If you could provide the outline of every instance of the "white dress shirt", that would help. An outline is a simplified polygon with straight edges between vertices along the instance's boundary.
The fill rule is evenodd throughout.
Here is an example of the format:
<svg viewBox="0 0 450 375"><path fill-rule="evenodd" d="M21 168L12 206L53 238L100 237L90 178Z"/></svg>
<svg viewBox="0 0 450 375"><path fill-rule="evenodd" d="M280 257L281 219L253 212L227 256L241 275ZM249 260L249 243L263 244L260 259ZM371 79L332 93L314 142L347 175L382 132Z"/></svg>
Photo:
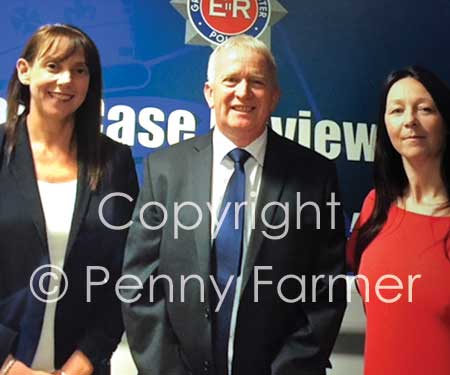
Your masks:
<svg viewBox="0 0 450 375"><path fill-rule="evenodd" d="M262 172L267 142L267 127L264 132L255 140L243 149L247 151L251 156L244 165L246 180L245 198L247 203L245 207L241 272L236 281L236 288L230 326L230 331L228 353L229 374L231 375L235 333L238 309L241 295L242 273L246 262L248 246L252 231L255 227L255 210L260 188ZM213 155L211 199L212 211L217 216L211 218L211 238L213 243L215 237L216 225L219 218L219 213L228 183L234 171L234 162L226 154L238 147L220 131L218 127L215 127L212 138L213 144Z"/></svg>

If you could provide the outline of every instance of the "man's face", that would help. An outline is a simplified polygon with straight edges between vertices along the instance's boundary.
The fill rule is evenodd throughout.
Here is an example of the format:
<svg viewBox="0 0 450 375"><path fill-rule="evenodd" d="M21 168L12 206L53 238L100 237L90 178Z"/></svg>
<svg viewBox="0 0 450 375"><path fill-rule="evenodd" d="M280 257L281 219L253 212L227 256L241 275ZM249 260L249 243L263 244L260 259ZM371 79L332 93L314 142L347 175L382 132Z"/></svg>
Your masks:
<svg viewBox="0 0 450 375"><path fill-rule="evenodd" d="M263 133L270 114L275 108L279 98L279 90L270 70L267 60L261 53L247 49L239 48L231 48L219 52L215 60L215 74L211 82L205 83L204 94L209 106L215 112L216 124L223 133L237 145L243 147L250 143Z"/></svg>

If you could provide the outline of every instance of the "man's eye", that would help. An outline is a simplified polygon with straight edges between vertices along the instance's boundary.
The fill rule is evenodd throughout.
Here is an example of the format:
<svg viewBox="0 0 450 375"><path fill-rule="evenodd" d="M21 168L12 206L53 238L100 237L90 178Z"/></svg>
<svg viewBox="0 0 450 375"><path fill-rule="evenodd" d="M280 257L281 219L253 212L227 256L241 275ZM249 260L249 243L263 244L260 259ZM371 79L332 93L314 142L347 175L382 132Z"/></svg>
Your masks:
<svg viewBox="0 0 450 375"><path fill-rule="evenodd" d="M226 83L228 83L233 84L238 82L237 78L231 77L227 77L229 78L225 78L224 81Z"/></svg>
<svg viewBox="0 0 450 375"><path fill-rule="evenodd" d="M401 107L394 107L390 109L389 113L392 114L399 114L403 113L404 109Z"/></svg>

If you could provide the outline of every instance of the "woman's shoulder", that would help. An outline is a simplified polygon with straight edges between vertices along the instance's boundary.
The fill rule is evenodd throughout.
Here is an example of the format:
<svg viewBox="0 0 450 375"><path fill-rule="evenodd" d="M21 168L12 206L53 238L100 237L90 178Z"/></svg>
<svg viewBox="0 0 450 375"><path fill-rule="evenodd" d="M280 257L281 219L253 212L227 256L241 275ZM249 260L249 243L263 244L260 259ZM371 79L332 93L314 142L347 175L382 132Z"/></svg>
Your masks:
<svg viewBox="0 0 450 375"><path fill-rule="evenodd" d="M365 201L372 201L374 202L376 198L376 193L375 189L371 189L367 195L366 194Z"/></svg>
<svg viewBox="0 0 450 375"><path fill-rule="evenodd" d="M5 140L5 130L6 128L5 123L1 123L3 124L0 124L0 165L2 164L3 152Z"/></svg>
<svg viewBox="0 0 450 375"><path fill-rule="evenodd" d="M6 125L5 123L1 123L0 126L0 145L2 145L5 133L5 125Z"/></svg>
<svg viewBox="0 0 450 375"><path fill-rule="evenodd" d="M366 196L363 202L361 210L361 217L362 221L364 221L369 217L372 212L375 205L376 199L376 193L375 189L373 189L369 191L369 192Z"/></svg>
<svg viewBox="0 0 450 375"><path fill-rule="evenodd" d="M131 153L131 150L129 146L121 143L114 140L102 133L100 136L100 146L103 153L107 155L112 155L116 153Z"/></svg>
<svg viewBox="0 0 450 375"><path fill-rule="evenodd" d="M362 205L361 211L358 219L352 231L352 233L347 243L346 248L346 258L349 269L356 273L358 271L356 267L357 262L356 257L356 249L357 241L359 233L359 229L366 223L370 216L372 212L375 205L376 197L376 192L372 188L366 196Z"/></svg>
<svg viewBox="0 0 450 375"><path fill-rule="evenodd" d="M365 197L360 211L358 219L355 225L354 229L358 230L361 226L365 224L371 215L374 209L376 201L376 194L375 189L373 189L369 191L369 192Z"/></svg>
<svg viewBox="0 0 450 375"><path fill-rule="evenodd" d="M114 140L103 134L101 134L100 141L100 151L102 163L102 167L104 172L104 178L110 179L110 181L118 179L123 180L126 176L130 176L129 178L134 180L136 174L134 160L132 156L131 149L128 145L122 144Z"/></svg>
<svg viewBox="0 0 450 375"><path fill-rule="evenodd" d="M134 163L132 155L131 148L127 145L118 142L114 140L103 134L101 134L100 139L100 152L104 167L116 169L122 166L128 168L130 164Z"/></svg>

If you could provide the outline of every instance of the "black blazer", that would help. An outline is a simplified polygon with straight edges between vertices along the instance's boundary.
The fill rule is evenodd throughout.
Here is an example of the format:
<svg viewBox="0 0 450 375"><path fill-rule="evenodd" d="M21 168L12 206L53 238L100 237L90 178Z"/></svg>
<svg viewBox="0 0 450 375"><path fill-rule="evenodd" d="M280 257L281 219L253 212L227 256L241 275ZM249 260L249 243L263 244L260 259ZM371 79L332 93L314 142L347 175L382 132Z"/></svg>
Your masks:
<svg viewBox="0 0 450 375"><path fill-rule="evenodd" d="M233 365L233 375L259 374L323 375L329 365L328 359L338 332L345 308L345 285L341 281L335 284L333 301L328 302L329 279L319 281L317 289L317 302L313 303L310 285L312 275L336 275L344 273L344 228L342 210L338 207L335 215L336 229L330 230L331 210L325 203L330 200L330 193L338 190L335 167L333 163L313 152L269 131L268 140L256 213L257 223L249 244L235 334ZM138 276L144 285L143 289L126 291L127 298L135 301L123 304L125 328L132 353L141 375L214 374L212 340L210 294L214 291L208 282L211 261L210 216L206 204L210 200L212 160L212 138L211 133L152 154L146 163L144 183L134 212L125 254L124 273ZM272 237L282 232L265 228L260 218L262 209L268 202L289 203L289 229L283 239L273 240L264 237L262 231L266 230ZM179 230L178 240L175 238L173 209L175 202L181 203L187 201L194 202L202 208L203 220L195 230ZM305 275L308 284L305 300L294 303L284 302L277 294L277 284L287 274ZM140 220L140 211L144 204L155 201L161 203L168 211L166 223L158 230L145 229ZM301 202L312 201L320 206L320 230L316 229L316 210L309 208L303 209L301 216L301 229L296 229L297 192L301 193ZM164 220L164 212L153 203L142 212L146 224L156 226ZM254 266L272 266L271 271L261 271L259 278L272 281L272 286L263 285L259 289L259 303L254 303ZM185 302L181 301L181 278L198 274L205 282L205 301L201 302L199 281L191 280L185 286ZM300 295L302 290L297 281L290 280L283 284L283 296L292 299ZM265 215L271 225L283 224L285 215L282 209L272 206ZM185 206L180 212L180 220L185 226L194 225L199 214ZM170 286L166 279L155 282L153 296L149 295L149 276L168 275L173 283L173 302L170 301Z"/></svg>
<svg viewBox="0 0 450 375"><path fill-rule="evenodd" d="M109 366L109 359L120 340L123 329L119 300L115 297L114 284L120 275L127 230L115 231L104 226L99 219L98 206L103 197L112 192L123 192L135 199L138 189L135 169L129 147L117 143L102 135L101 148L106 161L104 175L97 190L92 192L88 186L84 165L79 164L76 201L64 265L68 281L67 293L57 304L55 319L55 366L59 369L75 350L81 350L94 364L96 374L104 373ZM50 264L46 235L45 223L34 168L26 124L22 122L19 126L18 141L9 162L3 152L4 137L4 126L0 125L0 233L0 364L10 352L29 366L34 357L41 331L45 304L33 296L30 286L31 275L40 265ZM121 225L129 221L135 203L123 198L114 198L106 203L103 211L106 220L114 225ZM109 271L108 284L92 287L91 303L87 302L87 266L103 266ZM101 281L105 272L92 273L92 280Z"/></svg>

